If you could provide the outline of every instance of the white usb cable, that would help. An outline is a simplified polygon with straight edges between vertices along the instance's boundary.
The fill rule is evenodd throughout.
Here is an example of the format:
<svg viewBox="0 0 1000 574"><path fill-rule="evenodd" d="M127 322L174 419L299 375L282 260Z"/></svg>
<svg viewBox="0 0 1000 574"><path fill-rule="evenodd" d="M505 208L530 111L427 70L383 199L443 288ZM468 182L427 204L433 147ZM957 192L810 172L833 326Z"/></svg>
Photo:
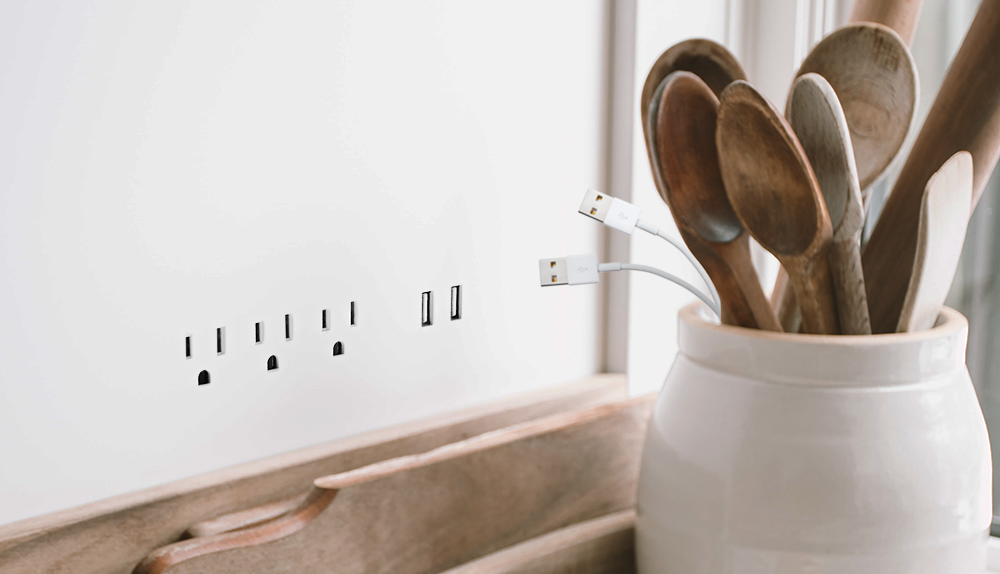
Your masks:
<svg viewBox="0 0 1000 574"><path fill-rule="evenodd" d="M627 202L589 188L578 212L603 223L607 226L631 235L636 227L667 241L683 254L696 269L707 286L715 303L715 310L721 302L713 283L702 266L682 242L660 231L658 227L640 219L641 209Z"/></svg>
<svg viewBox="0 0 1000 574"><path fill-rule="evenodd" d="M596 254L585 254L560 258L540 259L539 264L540 282L541 286L574 285L598 283L599 273L627 270L647 272L659 276L685 288L704 302L716 315L720 315L718 303L713 301L698 289L684 280L660 269L643 265L624 263L608 263L598 264Z"/></svg>

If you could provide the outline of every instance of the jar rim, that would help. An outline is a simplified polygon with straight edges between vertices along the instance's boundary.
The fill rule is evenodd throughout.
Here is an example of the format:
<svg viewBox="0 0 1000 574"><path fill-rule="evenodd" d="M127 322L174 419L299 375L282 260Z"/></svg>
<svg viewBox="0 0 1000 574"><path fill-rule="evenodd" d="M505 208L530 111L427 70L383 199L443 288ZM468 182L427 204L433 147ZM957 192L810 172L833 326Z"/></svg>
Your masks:
<svg viewBox="0 0 1000 574"><path fill-rule="evenodd" d="M799 384L830 384L854 386L874 386L905 383L928 379L964 368L968 322L962 314L944 306L934 327L921 332L868 335L817 335L780 333L719 324L704 304L697 302L681 308L678 319L679 327L678 343L680 356L714 370L765 381Z"/></svg>
<svg viewBox="0 0 1000 574"><path fill-rule="evenodd" d="M789 341L809 345L824 344L849 345L868 344L872 345L900 343L929 338L938 338L946 334L967 329L967 319L959 312L947 306L943 307L932 329L909 333L889 333L869 335L824 335L778 332L721 324L713 312L702 302L696 301L683 307L679 312L679 320L704 329L713 330L754 338Z"/></svg>

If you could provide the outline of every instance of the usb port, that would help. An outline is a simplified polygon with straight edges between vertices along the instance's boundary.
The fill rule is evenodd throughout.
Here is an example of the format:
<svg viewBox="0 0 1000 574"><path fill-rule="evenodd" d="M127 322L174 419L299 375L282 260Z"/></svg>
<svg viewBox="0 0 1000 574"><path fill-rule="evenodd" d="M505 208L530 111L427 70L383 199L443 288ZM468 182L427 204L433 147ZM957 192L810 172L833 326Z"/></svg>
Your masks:
<svg viewBox="0 0 1000 574"><path fill-rule="evenodd" d="M462 298L461 285L451 286L451 320L459 320L462 316Z"/></svg>
<svg viewBox="0 0 1000 574"><path fill-rule="evenodd" d="M432 306L433 306L432 299L432 291L422 292L421 301L421 325L425 327L433 325Z"/></svg>

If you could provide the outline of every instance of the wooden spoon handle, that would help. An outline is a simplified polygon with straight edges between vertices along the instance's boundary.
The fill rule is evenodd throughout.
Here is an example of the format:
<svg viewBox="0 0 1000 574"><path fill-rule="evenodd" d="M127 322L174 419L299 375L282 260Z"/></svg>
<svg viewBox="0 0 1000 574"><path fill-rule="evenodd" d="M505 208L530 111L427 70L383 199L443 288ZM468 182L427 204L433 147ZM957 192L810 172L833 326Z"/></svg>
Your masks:
<svg viewBox="0 0 1000 574"><path fill-rule="evenodd" d="M796 261L785 264L798 301L802 319L802 332L813 334L839 334L840 330L836 307L834 286L829 257L830 248L828 247L819 251L812 259L802 262Z"/></svg>
<svg viewBox="0 0 1000 574"><path fill-rule="evenodd" d="M841 242L833 242L831 246L830 260L833 277L841 333L847 335L865 335L872 334L859 246L859 237L853 237Z"/></svg>
<svg viewBox="0 0 1000 574"><path fill-rule="evenodd" d="M874 22L890 27L905 41L907 45L911 45L913 37L920 15L922 0L856 0L853 6L849 21L853 23L862 22Z"/></svg>
<svg viewBox="0 0 1000 574"><path fill-rule="evenodd" d="M801 326L801 317L794 289L788 278L787 272L783 267L779 267L773 290L770 298L771 304L784 331L790 333L798 333Z"/></svg>
<svg viewBox="0 0 1000 574"><path fill-rule="evenodd" d="M776 318L763 291L757 274L750 261L748 236L744 233L729 244L712 244L689 232L684 226L679 226L680 233L692 253L702 264L711 278L721 299L722 315L722 323L744 327L775 331L782 331ZM745 250L744 254L740 256L740 250Z"/></svg>
<svg viewBox="0 0 1000 574"><path fill-rule="evenodd" d="M862 255L873 333L888 333L896 331L915 260L923 192L932 174L958 151L967 150L972 154L974 172L972 204L974 208L1000 156L1000 19L1000 0L983 0L960 48L952 63Z"/></svg>

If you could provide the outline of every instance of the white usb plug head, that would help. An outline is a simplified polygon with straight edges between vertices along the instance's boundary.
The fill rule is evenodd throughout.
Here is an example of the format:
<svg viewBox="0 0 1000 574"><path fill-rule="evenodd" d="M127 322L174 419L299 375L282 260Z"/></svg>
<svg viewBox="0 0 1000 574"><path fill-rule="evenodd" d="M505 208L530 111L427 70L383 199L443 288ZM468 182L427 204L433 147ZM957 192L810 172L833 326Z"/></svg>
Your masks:
<svg viewBox="0 0 1000 574"><path fill-rule="evenodd" d="M592 189L588 190L578 212L602 222L606 225L629 234L633 232L639 219L641 212L639 208L629 203Z"/></svg>
<svg viewBox="0 0 1000 574"><path fill-rule="evenodd" d="M570 285L593 283L598 283L598 263L596 254L586 254L560 258L540 259L539 264L540 282L541 286Z"/></svg>
<svg viewBox="0 0 1000 574"><path fill-rule="evenodd" d="M588 189L579 209L580 213L604 223L610 209L613 198L594 189Z"/></svg>

